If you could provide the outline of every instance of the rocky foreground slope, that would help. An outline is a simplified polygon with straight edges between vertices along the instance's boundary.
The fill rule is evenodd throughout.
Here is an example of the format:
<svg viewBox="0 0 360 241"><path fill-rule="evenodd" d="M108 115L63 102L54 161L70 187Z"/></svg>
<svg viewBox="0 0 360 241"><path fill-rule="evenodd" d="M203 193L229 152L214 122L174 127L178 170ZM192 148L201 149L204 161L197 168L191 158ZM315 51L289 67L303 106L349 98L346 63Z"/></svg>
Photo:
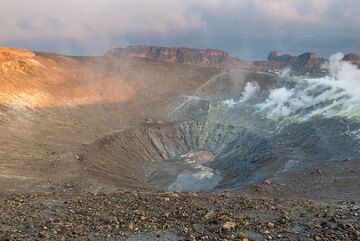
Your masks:
<svg viewBox="0 0 360 241"><path fill-rule="evenodd" d="M340 202L330 204L307 200L292 201L283 199L250 198L238 193L211 194L173 193L152 193L127 191L111 194L89 194L85 195L45 194L9 195L0 197L0 240L137 240L141 241L158 240L168 241L187 240L238 240L242 241L257 240L360 240L359 203L350 203Z"/></svg>

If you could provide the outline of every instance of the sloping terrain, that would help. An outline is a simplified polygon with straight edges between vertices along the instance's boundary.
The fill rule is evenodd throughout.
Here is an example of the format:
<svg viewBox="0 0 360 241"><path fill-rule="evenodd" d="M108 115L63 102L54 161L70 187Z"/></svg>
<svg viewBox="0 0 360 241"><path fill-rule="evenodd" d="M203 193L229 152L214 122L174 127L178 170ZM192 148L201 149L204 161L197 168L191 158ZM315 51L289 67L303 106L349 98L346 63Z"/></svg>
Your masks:
<svg viewBox="0 0 360 241"><path fill-rule="evenodd" d="M301 85L291 78L238 68L227 68L162 62L146 58L115 56L93 57L74 57L12 49L2 47L1 98L1 130L0 169L1 191L61 190L66 187L78 192L97 190L116 190L126 188L156 189L182 191L202 191L241 188L252 188L267 181L282 183L280 188L268 189L275 193L287 194L291 189L283 189L285 183L291 183L297 196L306 195L316 197L354 199L359 195L358 176L359 144L357 133L359 123L356 118L336 115L329 116L330 110L339 111L348 94L339 95L337 87L314 86L310 80L303 80ZM291 99L278 100L274 99L279 94ZM321 98L317 94L322 88L326 90ZM332 109L336 100L342 100L336 108ZM319 172L332 173L327 178ZM323 111L327 116L312 114ZM306 106L296 105L296 100Z"/></svg>
<svg viewBox="0 0 360 241"><path fill-rule="evenodd" d="M84 195L52 194L43 193L39 194L7 195L0 197L0 215L2 222L0 229L0 236L4 240L120 240L147 241L214 240L332 240L356 240L360 238L358 213L359 209L359 203L340 203L332 204L322 203L306 200L301 201L297 200L250 198L238 193L203 193L199 194L189 193L163 193L126 191L117 193L96 195L88 193Z"/></svg>
<svg viewBox="0 0 360 241"><path fill-rule="evenodd" d="M355 240L360 238L359 214L360 180L360 107L357 88L359 69L343 60L344 56L336 54L327 64L330 75L312 79L290 75L286 72L271 74L288 65L280 61L244 62L237 64L212 66L211 61L218 63L219 58L204 60L202 51L183 52L186 62L163 59L163 48L159 60L148 56L129 57L127 52L123 54L109 54L99 57L75 57L0 47L0 240L30 240L37 239L60 240L206 240L255 240L259 239L294 240Z"/></svg>
<svg viewBox="0 0 360 241"><path fill-rule="evenodd" d="M179 95L190 92L220 71L215 68L196 66L185 66L132 58L122 58L72 57L39 53L31 53L25 60L39 63L35 66L26 64L21 70L7 58L0 64L5 65L13 65L10 71L1 74L1 113L0 117L1 141L0 155L1 165L0 177L2 181L1 190L3 191L23 183L12 190L23 189L31 189L31 184L47 180L65 179L69 177L81 177L81 172L76 155L81 145L118 130L125 129L129 126L137 125L147 119L160 120L164 118L168 105Z"/></svg>

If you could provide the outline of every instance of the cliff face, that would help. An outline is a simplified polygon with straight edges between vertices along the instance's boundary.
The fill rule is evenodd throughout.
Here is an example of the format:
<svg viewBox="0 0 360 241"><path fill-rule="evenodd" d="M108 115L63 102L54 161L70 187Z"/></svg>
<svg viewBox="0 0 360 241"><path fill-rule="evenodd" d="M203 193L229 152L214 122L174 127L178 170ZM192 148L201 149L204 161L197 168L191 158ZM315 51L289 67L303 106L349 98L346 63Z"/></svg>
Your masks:
<svg viewBox="0 0 360 241"><path fill-rule="evenodd" d="M251 70L265 70L269 71L279 70L289 66L294 71L303 74L312 73L316 74L324 72L321 67L327 60L323 58L316 56L316 54L311 52L307 52L297 56L293 56L288 54L282 54L276 51L272 51L264 61L244 61L234 57L223 51L214 49L196 49L179 47L181 48L173 48L154 46L139 45L137 46L132 46L116 48L109 51L103 56L112 58L125 57L133 57L150 59L174 63L191 64L211 66L235 66ZM343 59L360 66L360 56L355 54L348 54Z"/></svg>
<svg viewBox="0 0 360 241"><path fill-rule="evenodd" d="M344 60L351 62L352 64L356 64L356 65L360 66L360 55L356 55L356 54L351 53L349 54L348 54L344 56Z"/></svg>
<svg viewBox="0 0 360 241"><path fill-rule="evenodd" d="M321 58L317 57L315 53L307 52L302 54L298 56L293 56L286 54L281 55L279 52L273 51L268 55L268 60L271 61L279 62L285 64L293 69L293 70L303 72L312 72L317 70L320 69L321 65L325 63L326 59Z"/></svg>
<svg viewBox="0 0 360 241"><path fill-rule="evenodd" d="M296 71L301 72L315 72L320 70L322 64L323 64L328 60L320 57L317 57L315 53L308 52L297 56L293 56L286 54L281 54L277 51L273 51L268 55L267 62L271 63L272 62L276 62L289 67ZM360 66L360 56L352 53L348 53L350 54L345 55L343 59L344 60L356 65Z"/></svg>
<svg viewBox="0 0 360 241"><path fill-rule="evenodd" d="M208 65L222 65L235 63L240 61L236 58L232 57L224 51L212 49L203 49L181 48L173 48L153 46L148 46L143 45L139 46L131 46L122 48L118 48L108 51L104 56L115 57L137 57L153 59L161 61L171 62L176 63L193 64Z"/></svg>

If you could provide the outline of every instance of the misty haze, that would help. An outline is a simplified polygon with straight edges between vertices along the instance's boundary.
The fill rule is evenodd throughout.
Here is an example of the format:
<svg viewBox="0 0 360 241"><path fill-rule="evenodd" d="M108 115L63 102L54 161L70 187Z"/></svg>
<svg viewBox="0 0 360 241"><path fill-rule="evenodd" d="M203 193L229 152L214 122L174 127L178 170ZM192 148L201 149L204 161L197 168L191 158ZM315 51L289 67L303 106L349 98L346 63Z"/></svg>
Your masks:
<svg viewBox="0 0 360 241"><path fill-rule="evenodd" d="M39 0L27 1L14 0L1 3L0 52L0 240L190 240L360 240L360 2L355 0L280 0L236 1L214 0L193 1L185 0L109 0L99 1L87 0L59 1Z"/></svg>

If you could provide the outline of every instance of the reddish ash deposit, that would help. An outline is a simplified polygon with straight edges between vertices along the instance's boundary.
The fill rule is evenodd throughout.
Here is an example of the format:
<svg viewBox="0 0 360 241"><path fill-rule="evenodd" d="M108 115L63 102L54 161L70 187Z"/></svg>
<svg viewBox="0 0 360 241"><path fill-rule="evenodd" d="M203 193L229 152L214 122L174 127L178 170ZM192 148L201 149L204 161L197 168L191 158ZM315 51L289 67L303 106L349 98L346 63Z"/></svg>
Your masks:
<svg viewBox="0 0 360 241"><path fill-rule="evenodd" d="M0 79L1 83L0 98L0 104L4 104L34 107L65 106L70 106L100 102L111 102L124 101L130 99L134 94L131 86L127 84L126 80L112 77L110 72L102 71L98 71L90 65L85 65L73 58L64 56L36 53L22 49L0 47Z"/></svg>

